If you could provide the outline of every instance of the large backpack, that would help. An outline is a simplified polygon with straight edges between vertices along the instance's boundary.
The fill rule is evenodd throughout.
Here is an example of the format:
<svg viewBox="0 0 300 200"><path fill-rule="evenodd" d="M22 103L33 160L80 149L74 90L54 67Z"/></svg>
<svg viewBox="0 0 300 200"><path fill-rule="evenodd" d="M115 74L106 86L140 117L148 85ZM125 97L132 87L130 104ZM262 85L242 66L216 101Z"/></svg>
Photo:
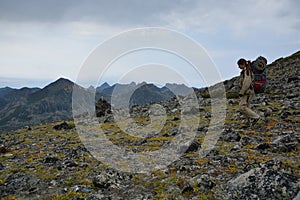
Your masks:
<svg viewBox="0 0 300 200"><path fill-rule="evenodd" d="M251 67L254 74L254 80L252 84L254 91L256 94L260 93L264 93L265 90L267 85L267 80L266 69L267 61L265 57L259 56L258 58L251 63Z"/></svg>

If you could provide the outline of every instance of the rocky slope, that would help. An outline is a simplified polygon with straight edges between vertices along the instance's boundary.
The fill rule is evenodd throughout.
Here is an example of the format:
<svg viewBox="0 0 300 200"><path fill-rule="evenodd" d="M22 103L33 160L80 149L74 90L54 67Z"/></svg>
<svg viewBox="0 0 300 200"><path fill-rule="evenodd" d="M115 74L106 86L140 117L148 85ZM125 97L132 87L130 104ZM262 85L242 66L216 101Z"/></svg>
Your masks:
<svg viewBox="0 0 300 200"><path fill-rule="evenodd" d="M300 200L300 151L299 100L300 96L299 83L300 51L288 57L277 60L268 66L269 85L265 94L257 95L253 102L253 107L265 118L253 127L245 127L242 117L238 110L238 79L234 78L224 82L227 93L227 110L224 128L216 144L206 156L200 156L199 153L208 129L211 115L211 100L207 88L195 90L199 99L200 123L193 141L187 150L180 158L163 169L154 170L150 173L132 173L118 171L97 160L90 154L82 143L77 133L73 122L68 121L66 126L58 126L66 128L58 130L52 128L60 123L34 125L31 130L21 129L1 134L0 161L0 199L87 199L91 200L124 199L287 199ZM167 109L167 121L160 133L144 138L133 137L123 132L113 120L107 104L101 114L101 101L98 106L99 119L102 123L101 127L111 142L133 152L155 151L169 144L179 132L178 126L181 120L180 113L182 109L175 98L163 104ZM150 105L144 106L134 106L130 111L135 123L143 126L150 123L149 112Z"/></svg>

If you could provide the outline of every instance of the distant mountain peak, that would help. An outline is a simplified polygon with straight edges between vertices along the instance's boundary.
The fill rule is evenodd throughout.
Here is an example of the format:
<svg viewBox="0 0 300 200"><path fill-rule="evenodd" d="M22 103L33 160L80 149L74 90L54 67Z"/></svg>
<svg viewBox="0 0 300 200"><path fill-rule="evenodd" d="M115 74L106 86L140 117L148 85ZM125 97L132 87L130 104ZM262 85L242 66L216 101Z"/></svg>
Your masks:
<svg viewBox="0 0 300 200"><path fill-rule="evenodd" d="M106 82L105 82L99 87L104 86L111 86Z"/></svg>
<svg viewBox="0 0 300 200"><path fill-rule="evenodd" d="M100 86L96 88L97 93L98 92L101 92L106 89L112 87L106 82L104 83Z"/></svg>
<svg viewBox="0 0 300 200"><path fill-rule="evenodd" d="M95 87L91 85L91 87L90 85L87 89L91 91L94 91L95 89Z"/></svg>
<svg viewBox="0 0 300 200"><path fill-rule="evenodd" d="M73 82L68 79L64 78L60 77L62 78L57 79L55 82L52 83L69 83L73 84Z"/></svg>
<svg viewBox="0 0 300 200"><path fill-rule="evenodd" d="M56 88L60 88L73 87L74 83L71 81L65 78L60 78L55 81L51 83L44 88L42 89Z"/></svg>

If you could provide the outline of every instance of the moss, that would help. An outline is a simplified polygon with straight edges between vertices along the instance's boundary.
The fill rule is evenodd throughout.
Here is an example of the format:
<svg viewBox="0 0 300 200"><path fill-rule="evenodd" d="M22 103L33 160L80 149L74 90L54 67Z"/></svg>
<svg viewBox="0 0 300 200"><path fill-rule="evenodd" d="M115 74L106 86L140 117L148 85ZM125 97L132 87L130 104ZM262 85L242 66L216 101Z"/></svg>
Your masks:
<svg viewBox="0 0 300 200"><path fill-rule="evenodd" d="M21 199L12 195L7 195L9 196L2 197L1 200L21 200Z"/></svg>
<svg viewBox="0 0 300 200"><path fill-rule="evenodd" d="M265 89L265 93L268 94L274 94L275 91L274 88L268 87Z"/></svg>
<svg viewBox="0 0 300 200"><path fill-rule="evenodd" d="M285 159L282 163L283 168L284 167L291 168L295 170L299 169L299 161L298 163L294 160L289 159Z"/></svg>
<svg viewBox="0 0 300 200"><path fill-rule="evenodd" d="M73 122L69 122L68 125L68 129L74 129L75 127L75 123Z"/></svg>
<svg viewBox="0 0 300 200"><path fill-rule="evenodd" d="M86 198L90 195L86 193L79 193L71 190L66 193L64 194L57 194L49 199L53 200L66 200L78 198Z"/></svg>
<svg viewBox="0 0 300 200"><path fill-rule="evenodd" d="M237 171L239 171L237 170L241 168L239 167L234 163L232 163L230 164L229 165L224 168L226 168L225 172L231 173L235 173Z"/></svg>
<svg viewBox="0 0 300 200"><path fill-rule="evenodd" d="M206 158L198 158L197 161L198 164L201 165L208 163L208 159Z"/></svg>
<svg viewBox="0 0 300 200"><path fill-rule="evenodd" d="M208 90L208 88L206 88L200 91L202 92L200 94L202 98L211 98L210 94Z"/></svg>
<svg viewBox="0 0 300 200"><path fill-rule="evenodd" d="M0 163L1 163L8 159L8 157L6 156L1 156L0 159Z"/></svg>
<svg viewBox="0 0 300 200"><path fill-rule="evenodd" d="M272 158L261 154L259 153L253 152L249 152L247 157L245 161L246 163L250 163L254 161L258 162L256 163L261 163L271 160Z"/></svg>
<svg viewBox="0 0 300 200"><path fill-rule="evenodd" d="M248 144L250 145L246 145L245 144L244 149L252 149L257 145L253 144Z"/></svg>
<svg viewBox="0 0 300 200"><path fill-rule="evenodd" d="M57 169L53 169L49 168L51 169L44 167L39 167L38 171L37 169L35 173L37 174L40 179L47 180L51 180L56 178L56 176L61 172ZM31 171L30 173L32 173Z"/></svg>
<svg viewBox="0 0 300 200"><path fill-rule="evenodd" d="M227 92L226 94L226 98L229 99L235 99L239 98L239 92Z"/></svg>
<svg viewBox="0 0 300 200"><path fill-rule="evenodd" d="M164 192L157 194L156 196L151 199L154 200L160 200L164 199L168 200L171 199L169 200L173 199L171 194L167 194Z"/></svg>
<svg viewBox="0 0 300 200"><path fill-rule="evenodd" d="M213 190L208 191L210 192L205 193L201 193L199 196L199 200L216 200L217 199L215 195Z"/></svg>
<svg viewBox="0 0 300 200"><path fill-rule="evenodd" d="M269 121L265 126L264 124L263 128L269 130L275 129L274 128L278 122L278 121L272 120L273 121Z"/></svg>
<svg viewBox="0 0 300 200"><path fill-rule="evenodd" d="M199 156L199 152L195 151L196 152L192 152L184 153L184 156L186 156L190 158L197 158Z"/></svg>
<svg viewBox="0 0 300 200"><path fill-rule="evenodd" d="M135 174L133 178L134 184L139 185L141 185L147 188L153 188L153 184L150 180L149 182L149 177L148 177L143 174Z"/></svg>
<svg viewBox="0 0 300 200"><path fill-rule="evenodd" d="M42 152L35 153L28 156L26 160L26 163L31 163L37 161L42 161L43 156L49 153L45 151L40 151Z"/></svg>
<svg viewBox="0 0 300 200"><path fill-rule="evenodd" d="M296 150L293 150L287 153L288 156L297 157L299 156L300 152L300 146L298 145Z"/></svg>
<svg viewBox="0 0 300 200"><path fill-rule="evenodd" d="M233 148L234 144L222 141L220 141L217 143L217 147L218 146L220 147L219 152L220 155L227 155L231 153L231 149Z"/></svg>
<svg viewBox="0 0 300 200"><path fill-rule="evenodd" d="M4 178L0 178L0 185L2 185L6 183L6 179Z"/></svg>

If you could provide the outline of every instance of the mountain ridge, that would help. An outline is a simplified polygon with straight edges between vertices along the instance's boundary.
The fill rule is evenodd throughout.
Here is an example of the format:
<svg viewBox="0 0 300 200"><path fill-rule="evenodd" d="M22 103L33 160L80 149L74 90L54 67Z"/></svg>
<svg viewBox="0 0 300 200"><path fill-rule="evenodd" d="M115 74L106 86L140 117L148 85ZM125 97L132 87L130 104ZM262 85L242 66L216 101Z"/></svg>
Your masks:
<svg viewBox="0 0 300 200"><path fill-rule="evenodd" d="M0 88L0 131L11 130L25 126L34 125L38 123L49 122L72 119L72 92L74 86L79 87L83 90L91 90L91 88L84 88L65 78L60 78L55 81L47 85L43 88L29 88L13 89L8 87L4 88ZM132 96L129 100L130 106L137 105L144 105L150 103L157 103L171 99L174 95L167 87L159 88L153 84L142 83L138 84L133 82L129 84L115 84L111 86L105 83L95 89L102 92L96 92L95 97L96 103L100 98L104 98L107 102L111 102L114 89L117 88L118 92L114 94L114 99L120 102L127 101L126 98ZM172 84L173 88L176 88L176 84Z"/></svg>

